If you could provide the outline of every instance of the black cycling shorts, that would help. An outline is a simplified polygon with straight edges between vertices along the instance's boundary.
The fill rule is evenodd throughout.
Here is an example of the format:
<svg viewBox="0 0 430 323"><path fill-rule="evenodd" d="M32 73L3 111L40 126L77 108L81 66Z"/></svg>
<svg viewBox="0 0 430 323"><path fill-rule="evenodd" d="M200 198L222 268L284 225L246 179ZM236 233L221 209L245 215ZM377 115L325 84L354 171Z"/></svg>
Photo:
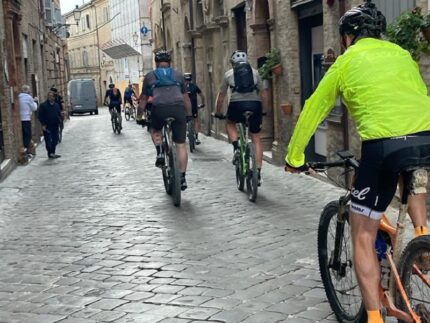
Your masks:
<svg viewBox="0 0 430 323"><path fill-rule="evenodd" d="M230 102L228 107L227 116L228 120L238 123L245 123L245 118L242 114L247 111L252 111L253 115L249 119L250 133L260 133L262 126L262 105L260 101L239 101L237 102Z"/></svg>
<svg viewBox="0 0 430 323"><path fill-rule="evenodd" d="M172 124L172 137L174 142L180 144L185 143L186 135L186 119L185 108L182 106L160 107L155 107L153 106L151 110L151 127L155 130L161 130L165 123L165 119L171 117L175 118L175 120Z"/></svg>
<svg viewBox="0 0 430 323"><path fill-rule="evenodd" d="M364 215L376 220L380 219L393 198L401 172L409 169L430 166L430 131L405 136L373 140L366 141L362 143L362 156L356 179L352 188L351 195L351 211Z"/></svg>
<svg viewBox="0 0 430 323"><path fill-rule="evenodd" d="M118 113L121 113L121 104L119 103L113 103L109 104L109 110L112 110L114 108L116 109Z"/></svg>

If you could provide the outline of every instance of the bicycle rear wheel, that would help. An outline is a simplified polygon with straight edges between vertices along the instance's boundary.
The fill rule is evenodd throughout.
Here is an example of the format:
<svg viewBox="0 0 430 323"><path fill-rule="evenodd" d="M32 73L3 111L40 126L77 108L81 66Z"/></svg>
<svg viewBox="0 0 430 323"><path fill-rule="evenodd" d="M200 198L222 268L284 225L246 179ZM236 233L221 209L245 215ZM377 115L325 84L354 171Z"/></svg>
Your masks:
<svg viewBox="0 0 430 323"><path fill-rule="evenodd" d="M125 118L128 122L130 119L130 109L127 105L124 109Z"/></svg>
<svg viewBox="0 0 430 323"><path fill-rule="evenodd" d="M187 125L187 135L189 143L189 148L191 153L193 153L195 149L195 137L193 129L193 125L192 122L189 122Z"/></svg>
<svg viewBox="0 0 430 323"><path fill-rule="evenodd" d="M239 191L243 191L245 182L243 166L242 157L239 157L235 162L235 167L236 181L237 187Z"/></svg>
<svg viewBox="0 0 430 323"><path fill-rule="evenodd" d="M325 291L330 305L339 322L347 323L358 322L367 322L367 315L363 305L360 291L353 267L352 260L352 244L349 227L348 216L344 222L339 222L337 217L339 205L339 201L333 201L326 205L320 216L318 231L318 255L320 272ZM335 242L337 237L342 251L338 260L335 256Z"/></svg>
<svg viewBox="0 0 430 323"><path fill-rule="evenodd" d="M61 143L62 141L62 134L64 126L65 125L61 122L59 126L59 130L58 143Z"/></svg>
<svg viewBox="0 0 430 323"><path fill-rule="evenodd" d="M134 121L136 118L136 110L133 106L130 110L130 116Z"/></svg>
<svg viewBox="0 0 430 323"><path fill-rule="evenodd" d="M171 195L172 191L172 186L170 183L170 177L171 179L170 172L171 172L170 165L170 156L167 154L165 154L165 162L163 168L162 166L162 171L163 181L166 193L170 195ZM167 151L167 147L165 145L164 147L164 151Z"/></svg>
<svg viewBox="0 0 430 323"><path fill-rule="evenodd" d="M258 171L256 163L256 155L255 146L252 142L247 144L246 153L247 167L248 167L246 180L248 197L251 202L255 202L257 198L258 186Z"/></svg>
<svg viewBox="0 0 430 323"><path fill-rule="evenodd" d="M413 309L420 318L422 322L430 322L430 239L430 235L418 237L410 241L404 250L399 263L399 274L410 302ZM398 290L396 293L396 306L406 312L408 312L407 308Z"/></svg>
<svg viewBox="0 0 430 323"><path fill-rule="evenodd" d="M115 134L116 132L116 122L115 118L116 120L115 116L112 116L111 119L112 129Z"/></svg>
<svg viewBox="0 0 430 323"><path fill-rule="evenodd" d="M176 207L179 207L181 203L181 189L180 176L179 165L176 152L176 148L175 147L171 147L169 154L170 154L169 158L170 178L171 191L172 195L173 203Z"/></svg>

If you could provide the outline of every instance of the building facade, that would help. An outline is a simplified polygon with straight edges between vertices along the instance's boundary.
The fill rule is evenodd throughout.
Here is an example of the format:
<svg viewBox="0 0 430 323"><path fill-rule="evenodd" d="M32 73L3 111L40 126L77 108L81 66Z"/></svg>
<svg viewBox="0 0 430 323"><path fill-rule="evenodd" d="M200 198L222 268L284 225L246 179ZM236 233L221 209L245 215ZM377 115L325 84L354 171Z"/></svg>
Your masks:
<svg viewBox="0 0 430 323"><path fill-rule="evenodd" d="M65 57L66 47L56 28L60 21L53 16L58 18L59 8L59 0L29 0L25 1L17 0L5 0L0 7L0 57L3 58L0 63L0 179L4 178L17 164L26 162L23 153L22 132L20 118L18 96L21 90L22 85L26 84L30 85L33 96L38 96L40 101L44 101L50 86L56 86L60 92L65 93L65 85L67 77L67 73ZM40 143L41 130L35 114L33 125L33 143Z"/></svg>
<svg viewBox="0 0 430 323"><path fill-rule="evenodd" d="M266 81L269 87L270 99L267 116L263 120L262 140L264 144L265 158L277 164L282 164L292 132L305 102L312 93L325 71L341 53L338 21L344 12L353 6L363 2L359 0L287 0L283 1L267 0L180 0L160 1L152 0L152 26L154 38L154 49L165 48L172 52L175 67L186 72L193 71L197 84L203 89L208 100L207 109L201 115L205 133L226 139L224 123L212 120L211 114L215 109L215 100L225 71L230 68L229 57L233 51L239 49L247 51L251 64L255 67L260 67L267 53L273 49L279 49L281 56L282 74ZM358 154L360 149L360 142L351 119L339 99L336 106L325 121L321 124L306 150L307 158L311 160L321 160L333 158L336 151L348 148ZM403 11L420 5L425 12L429 6L426 0L375 0L374 2L390 22ZM424 57L421 65L424 76L428 78L428 63Z"/></svg>
<svg viewBox="0 0 430 323"><path fill-rule="evenodd" d="M69 55L70 79L90 79L94 80L99 104L102 104L105 91L111 81L109 78L113 71L113 61L109 56L105 55L101 48L101 44L107 43L111 41L111 19L108 0L93 0L77 8L81 11L81 19L77 26L73 15L73 11L65 14L64 16L66 23L71 25L69 29L70 34L67 40Z"/></svg>
<svg viewBox="0 0 430 323"><path fill-rule="evenodd" d="M150 21L149 14L150 9L149 0L109 0L110 9L110 13L113 18L112 25L112 43L103 45L105 53L111 56L114 60L114 71L111 79L122 92L130 84L134 84L137 89L142 82L144 75L152 69L151 55L152 57Z"/></svg>

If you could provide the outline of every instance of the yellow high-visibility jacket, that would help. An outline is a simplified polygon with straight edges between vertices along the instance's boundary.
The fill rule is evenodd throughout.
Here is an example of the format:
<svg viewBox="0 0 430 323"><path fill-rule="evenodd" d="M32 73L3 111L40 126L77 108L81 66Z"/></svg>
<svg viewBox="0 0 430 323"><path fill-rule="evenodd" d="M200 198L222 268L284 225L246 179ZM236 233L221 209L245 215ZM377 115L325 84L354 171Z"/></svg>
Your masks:
<svg viewBox="0 0 430 323"><path fill-rule="evenodd" d="M336 98L340 95L356 123L357 129L362 141L400 136L430 130L430 99L427 95L427 88L420 74L417 63L413 60L408 52L397 45L390 42L371 38L363 38L347 49L345 53L337 58L335 62L329 69L310 98L306 102L288 146L288 152L285 159L288 164L295 167L301 167L305 162L304 151L311 137L320 123L325 119L335 104Z"/></svg>

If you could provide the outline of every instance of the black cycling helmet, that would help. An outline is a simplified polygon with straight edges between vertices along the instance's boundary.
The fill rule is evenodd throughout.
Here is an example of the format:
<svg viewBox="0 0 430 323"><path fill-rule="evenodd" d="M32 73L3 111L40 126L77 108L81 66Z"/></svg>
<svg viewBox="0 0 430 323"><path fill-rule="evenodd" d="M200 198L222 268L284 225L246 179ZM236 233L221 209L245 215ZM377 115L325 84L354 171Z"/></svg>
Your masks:
<svg viewBox="0 0 430 323"><path fill-rule="evenodd" d="M169 52L165 50L159 50L159 51L155 53L155 62L171 62L171 56Z"/></svg>
<svg viewBox="0 0 430 323"><path fill-rule="evenodd" d="M58 91L56 87L54 86L53 85L50 89L50 91L54 92L55 93L59 92Z"/></svg>
<svg viewBox="0 0 430 323"><path fill-rule="evenodd" d="M192 74L190 73L184 73L184 79L187 81L191 81L192 79Z"/></svg>
<svg viewBox="0 0 430 323"><path fill-rule="evenodd" d="M115 84L111 83L110 85L109 83L109 88L112 89L115 87Z"/></svg>
<svg viewBox="0 0 430 323"><path fill-rule="evenodd" d="M355 36L355 38L360 36L380 38L382 33L386 30L386 19L384 15L377 9L374 3L371 3L371 0L366 0L364 4L360 5L349 10L340 18L339 23L339 31L341 35L349 34Z"/></svg>

